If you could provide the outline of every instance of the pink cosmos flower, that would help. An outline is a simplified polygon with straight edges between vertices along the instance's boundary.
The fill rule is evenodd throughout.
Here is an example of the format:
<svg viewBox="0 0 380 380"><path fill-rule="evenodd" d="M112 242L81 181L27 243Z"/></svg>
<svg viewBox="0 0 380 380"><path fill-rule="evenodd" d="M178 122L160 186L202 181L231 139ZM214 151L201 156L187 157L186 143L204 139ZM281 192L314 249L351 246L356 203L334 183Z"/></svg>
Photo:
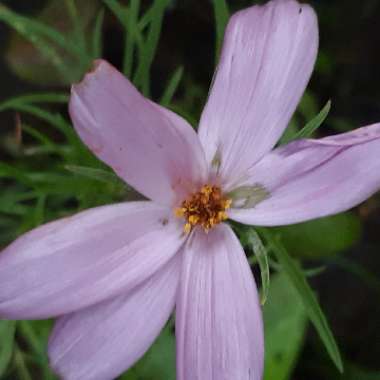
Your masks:
<svg viewBox="0 0 380 380"><path fill-rule="evenodd" d="M295 223L343 211L360 203L380 187L380 124L317 140L299 140L278 148L274 148L293 114L310 77L317 54L318 38L317 19L312 9L293 0L274 0L263 6L255 6L235 14L228 24L222 53L208 101L201 117L198 136L182 118L143 97L125 77L104 61L98 61L80 84L73 86L70 104L70 114L77 132L90 149L122 178L151 200L99 207L44 225L20 237L0 255L0 316L10 319L25 319L59 317L49 343L51 366L65 379L105 380L116 377L140 358L160 332L175 307L177 346L177 379L182 380L260 380L263 372L263 328L256 287L242 247L229 226L223 222L227 218L252 225L272 226Z"/></svg>

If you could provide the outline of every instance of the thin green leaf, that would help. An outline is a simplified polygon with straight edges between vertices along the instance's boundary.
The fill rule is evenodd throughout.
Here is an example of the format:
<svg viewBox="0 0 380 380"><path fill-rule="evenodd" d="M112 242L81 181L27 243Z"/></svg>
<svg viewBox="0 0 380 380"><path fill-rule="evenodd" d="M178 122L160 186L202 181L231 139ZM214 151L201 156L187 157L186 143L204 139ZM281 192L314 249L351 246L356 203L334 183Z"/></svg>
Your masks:
<svg viewBox="0 0 380 380"><path fill-rule="evenodd" d="M18 105L20 104L35 103L67 103L69 98L67 94L53 93L35 93L33 94L28 94L20 96L13 97L4 101L4 102L0 104L0 112Z"/></svg>
<svg viewBox="0 0 380 380"><path fill-rule="evenodd" d="M51 380L55 378L51 371L49 367L49 362L46 355L46 344L45 339L41 339L41 336L35 330L34 324L37 322L25 321L19 321L18 326L18 330L19 332L28 344L34 356L39 359L38 361L43 371L43 380ZM41 323L40 321L36 323Z"/></svg>
<svg viewBox="0 0 380 380"><path fill-rule="evenodd" d="M249 228L246 232L246 237L247 241L255 255L257 259L260 268L261 274L262 287L261 300L261 304L264 305L267 299L268 294L269 290L270 280L270 276L268 260L267 253L266 249L257 233L253 228Z"/></svg>
<svg viewBox="0 0 380 380"><path fill-rule="evenodd" d="M116 175L111 172L106 171L101 169L81 166L73 165L66 165L65 168L74 174L93 179L106 183L115 182L120 183L119 179Z"/></svg>
<svg viewBox="0 0 380 380"><path fill-rule="evenodd" d="M177 68L171 77L167 86L164 92L160 101L160 104L165 107L169 106L182 78L184 70L182 65L181 67Z"/></svg>
<svg viewBox="0 0 380 380"><path fill-rule="evenodd" d="M117 18L122 25L124 25L127 17L127 9L121 5L120 4L117 0L103 0L103 1L105 4Z"/></svg>
<svg viewBox="0 0 380 380"><path fill-rule="evenodd" d="M132 73L134 52L136 39L136 33L138 30L138 26L137 24L140 6L140 0L131 0L129 10L127 14L126 27L126 32L124 52L123 73L128 77L130 77Z"/></svg>
<svg viewBox="0 0 380 380"><path fill-rule="evenodd" d="M0 320L0 377L1 379L7 369L9 364L12 357L14 342L14 338L16 325L15 321Z"/></svg>
<svg viewBox="0 0 380 380"><path fill-rule="evenodd" d="M143 47L139 49L139 65L136 73L134 77L134 82L142 91L145 96L149 96L150 92L150 73L151 67L157 48L161 32L164 14L167 7L170 1L168 0L155 0L155 1L152 7L152 17L149 25L147 37Z"/></svg>
<svg viewBox="0 0 380 380"><path fill-rule="evenodd" d="M103 47L102 38L102 30L104 18L104 9L101 9L98 14L96 18L93 34L92 43L92 55L94 59L103 57L102 56Z"/></svg>
<svg viewBox="0 0 380 380"><path fill-rule="evenodd" d="M46 195L44 194L42 194L38 197L34 212L34 226L36 226L36 227L40 225L44 222L45 215L45 211Z"/></svg>
<svg viewBox="0 0 380 380"><path fill-rule="evenodd" d="M314 325L332 360L340 372L343 372L343 365L339 350L326 318L322 311L314 294L307 282L300 268L296 264L279 241L275 239L270 231L266 229L260 228L259 231L271 246L284 272L294 287L304 306L307 314Z"/></svg>
<svg viewBox="0 0 380 380"><path fill-rule="evenodd" d="M59 72L67 78L70 78L70 68L66 67L61 55L51 43L52 42L74 56L78 57L81 61L85 61L88 59L82 49L76 45L70 40L66 39L62 34L53 28L41 22L17 14L3 5L0 5L0 20L6 23L34 45L41 53L41 54L53 64Z"/></svg>
<svg viewBox="0 0 380 380"><path fill-rule="evenodd" d="M225 28L227 24L229 16L229 11L228 6L225 0L213 0L214 12L216 24L216 61L218 60L223 41L224 34Z"/></svg>
<svg viewBox="0 0 380 380"><path fill-rule="evenodd" d="M37 117L47 122L53 126L61 132L73 146L78 146L78 139L74 131L71 127L59 113L52 113L41 108L36 106L24 103L12 103L14 104L9 104L5 107L3 106L2 110L11 109L22 112L25 112Z"/></svg>
<svg viewBox="0 0 380 380"><path fill-rule="evenodd" d="M33 380L32 376L25 362L24 354L23 353L18 346L18 345L15 344L14 361L14 365L16 369L17 375L19 380Z"/></svg>
<svg viewBox="0 0 380 380"><path fill-rule="evenodd" d="M292 139L293 140L310 137L321 125L324 122L328 115L330 111L331 107L331 101L329 100L320 112L310 121L297 133L296 134Z"/></svg>
<svg viewBox="0 0 380 380"><path fill-rule="evenodd" d="M69 15L70 17L71 23L73 26L76 45L80 47L84 52L86 51L86 47L85 34L82 25L82 20L78 13L78 11L74 0L65 0L65 4Z"/></svg>
<svg viewBox="0 0 380 380"><path fill-rule="evenodd" d="M138 17L140 2L135 0L132 2L130 10L124 7L116 0L102 0L106 5L117 18L125 30L125 46L124 53L123 72L130 78L132 74L134 51L135 45L138 49L140 63L145 54L143 37L138 26Z"/></svg>
<svg viewBox="0 0 380 380"><path fill-rule="evenodd" d="M32 192L20 193L16 192L12 189L5 192L3 189L0 199L0 212L3 213L13 215L24 215L28 213L28 207L22 204L21 202L36 199L36 193Z"/></svg>
<svg viewBox="0 0 380 380"><path fill-rule="evenodd" d="M22 131L28 134L33 137L38 141L44 146L50 149L48 150L50 151L55 150L59 151L60 147L56 145L53 141L44 134L35 129L34 128L24 124L22 124Z"/></svg>
<svg viewBox="0 0 380 380"><path fill-rule="evenodd" d="M11 166L5 163L0 161L0 178L13 178L26 185L27 186L33 186L33 183L27 175L21 170L13 166Z"/></svg>
<svg viewBox="0 0 380 380"><path fill-rule="evenodd" d="M153 12L153 5L143 14L138 23L139 30L142 31L148 26L151 21Z"/></svg>
<svg viewBox="0 0 380 380"><path fill-rule="evenodd" d="M317 267L304 270L303 271L304 276L309 278L312 277L317 276L323 273L326 269L326 267L324 266L321 266Z"/></svg>

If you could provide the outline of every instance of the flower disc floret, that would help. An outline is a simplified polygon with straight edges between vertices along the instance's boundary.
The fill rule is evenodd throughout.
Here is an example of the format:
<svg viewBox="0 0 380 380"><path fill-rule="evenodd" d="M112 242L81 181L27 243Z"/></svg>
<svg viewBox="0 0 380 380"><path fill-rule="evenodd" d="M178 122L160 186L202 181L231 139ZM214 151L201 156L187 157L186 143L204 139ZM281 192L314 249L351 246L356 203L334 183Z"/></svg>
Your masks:
<svg viewBox="0 0 380 380"><path fill-rule="evenodd" d="M190 195L190 197L182 202L181 206L175 209L175 215L178 217L183 217L186 221L184 228L185 233L189 233L195 226L199 225L207 232L216 225L229 218L226 211L231 207L232 200L224 196L219 186L211 185L203 185L199 191Z"/></svg>

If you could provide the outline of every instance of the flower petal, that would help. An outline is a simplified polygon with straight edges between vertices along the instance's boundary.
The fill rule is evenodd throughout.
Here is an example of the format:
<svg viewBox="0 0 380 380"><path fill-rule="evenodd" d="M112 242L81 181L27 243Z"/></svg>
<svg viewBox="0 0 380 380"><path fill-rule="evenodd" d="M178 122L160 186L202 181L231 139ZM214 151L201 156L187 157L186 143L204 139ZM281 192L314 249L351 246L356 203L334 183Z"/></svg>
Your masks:
<svg viewBox="0 0 380 380"><path fill-rule="evenodd" d="M292 0L274 0L263 6L255 6L239 12L232 17L226 29L224 45L208 101L201 118L199 134L209 164L216 158L220 165L219 172L224 179L229 181L237 179L275 145L291 118L310 78L316 57L318 44L318 26L314 11L307 5L302 5Z"/></svg>
<svg viewBox="0 0 380 380"><path fill-rule="evenodd" d="M250 179L244 185L260 184L270 193L269 197L250 209L232 209L229 213L230 218L246 224L263 225L280 225L291 224L342 212L355 206L366 199L380 189L380 123L370 126L361 128L354 131L317 140L299 140L277 149L267 155L250 170Z"/></svg>
<svg viewBox="0 0 380 380"><path fill-rule="evenodd" d="M20 237L0 254L0 317L7 319L23 319L46 318L70 312L87 306L133 288L150 276L167 262L178 251L184 239L181 227L170 215L171 211L150 202L133 202L100 207L82 212L74 216L46 224Z"/></svg>
<svg viewBox="0 0 380 380"><path fill-rule="evenodd" d="M149 279L131 292L60 318L56 324L49 342L49 355L52 368L66 380L102 380L115 378L132 365L143 355L163 328L174 307L175 298L180 270L179 255Z"/></svg>
<svg viewBox="0 0 380 380"><path fill-rule="evenodd" d="M81 138L98 157L113 168L117 174L137 190L152 200L168 205L192 191L194 184L201 183L205 172L204 155L196 133L180 116L170 117L168 112L142 96L128 80L107 62L98 59L92 72L88 73L81 83L73 86L69 108L74 125Z"/></svg>
<svg viewBox="0 0 380 380"><path fill-rule="evenodd" d="M200 230L195 231L188 241L184 251L182 274L176 308L177 368L177 380L229 380L233 379L246 380L262 380L264 347L262 318L256 286L242 247L229 226L223 224L216 227L207 234Z"/></svg>

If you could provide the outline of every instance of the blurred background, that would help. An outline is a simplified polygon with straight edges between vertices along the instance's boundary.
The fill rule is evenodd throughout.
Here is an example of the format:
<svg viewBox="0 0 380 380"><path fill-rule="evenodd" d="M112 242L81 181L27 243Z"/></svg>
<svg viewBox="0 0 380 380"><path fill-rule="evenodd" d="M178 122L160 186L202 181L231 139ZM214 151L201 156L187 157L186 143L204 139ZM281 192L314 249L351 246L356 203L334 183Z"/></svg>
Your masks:
<svg viewBox="0 0 380 380"><path fill-rule="evenodd" d="M95 57L104 57L126 74L146 95L181 114L195 127L205 101L215 65L216 49L220 44L228 6L230 13L251 5L253 1L241 0L225 1L175 0L170 1L60 0L2 0L0 7L0 247L4 247L18 235L42 223L89 207L139 197L125 186L84 147L73 132L67 112L69 85L80 79ZM266 331L266 357L265 380L324 380L329 379L380 380L380 193L350 212L298 225L274 229L290 254L301 262L309 282L315 291L338 344L345 367L345 374L339 374L307 317L301 303L275 261L271 266L272 273L268 299L264 307ZM329 99L332 103L331 111L322 126L314 134L314 138L342 132L380 121L380 35L379 30L380 2L376 0L327 0L310 2L318 13L320 29L320 53L312 80L288 131L297 131L318 114ZM16 322L0 321L0 380L55 379L49 369L45 349L52 321ZM154 346L134 368L120 378L126 380L175 379L174 334L169 324ZM260 283L260 271L254 266L255 279ZM253 255L250 247L246 246L247 255Z"/></svg>

